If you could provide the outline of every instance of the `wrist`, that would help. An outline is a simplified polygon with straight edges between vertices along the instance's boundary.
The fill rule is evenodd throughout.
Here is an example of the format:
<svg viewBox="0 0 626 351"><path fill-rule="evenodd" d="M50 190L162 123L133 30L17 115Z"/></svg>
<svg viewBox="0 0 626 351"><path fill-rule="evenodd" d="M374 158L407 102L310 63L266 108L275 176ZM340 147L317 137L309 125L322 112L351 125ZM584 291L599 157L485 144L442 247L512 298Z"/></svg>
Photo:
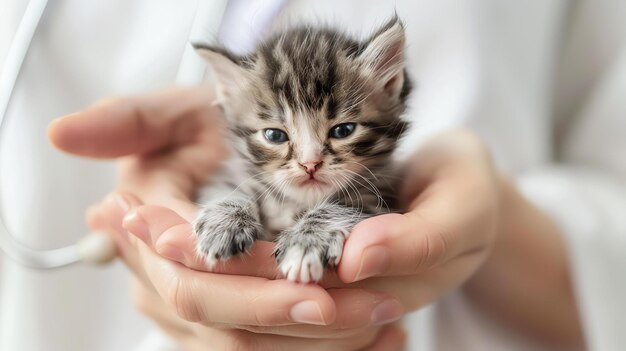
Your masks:
<svg viewBox="0 0 626 351"><path fill-rule="evenodd" d="M555 346L577 346L582 344L582 336L572 286L570 281L567 254L560 232L552 219L524 198L512 181L502 176L497 180L500 191L500 220L492 252L483 265L464 287L464 291L473 302L491 316L541 342Z"/></svg>

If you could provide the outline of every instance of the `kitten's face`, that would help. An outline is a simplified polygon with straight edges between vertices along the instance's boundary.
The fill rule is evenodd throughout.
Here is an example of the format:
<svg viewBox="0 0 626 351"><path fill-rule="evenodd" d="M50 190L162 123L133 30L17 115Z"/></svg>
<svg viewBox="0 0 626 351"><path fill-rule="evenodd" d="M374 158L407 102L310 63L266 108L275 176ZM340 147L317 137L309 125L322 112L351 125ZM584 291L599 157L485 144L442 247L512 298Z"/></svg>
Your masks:
<svg viewBox="0 0 626 351"><path fill-rule="evenodd" d="M359 43L335 32L311 29L299 29L286 32L267 41L251 57L240 59L210 51L204 52L218 78L218 98L239 141L238 150L250 160L260 180L264 181L278 193L287 193L308 203L314 203L339 192L350 193L350 187L357 184L366 185L372 175L385 166L407 124L399 118L405 107L405 99L409 91L409 85L404 73L403 62L404 32L402 25L395 18L365 42Z"/></svg>

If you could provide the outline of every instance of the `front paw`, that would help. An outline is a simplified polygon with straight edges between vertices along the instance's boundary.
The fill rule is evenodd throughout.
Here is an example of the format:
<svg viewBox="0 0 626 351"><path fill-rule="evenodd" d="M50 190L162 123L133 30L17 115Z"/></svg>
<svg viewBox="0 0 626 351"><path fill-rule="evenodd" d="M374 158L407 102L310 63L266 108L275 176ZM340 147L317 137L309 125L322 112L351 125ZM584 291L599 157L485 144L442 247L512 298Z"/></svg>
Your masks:
<svg viewBox="0 0 626 351"><path fill-rule="evenodd" d="M215 205L206 207L194 222L194 229L197 237L196 252L204 258L208 268L212 269L219 260L227 260L240 253L247 251L261 235L262 228L256 215L252 204L248 201L225 200Z"/></svg>
<svg viewBox="0 0 626 351"><path fill-rule="evenodd" d="M327 228L310 226L301 224L280 233L274 253L278 262L280 271L290 281L305 283L314 282L318 282L323 277L325 269L331 267L336 267L340 261L347 232L344 230L339 230L335 228Z"/></svg>

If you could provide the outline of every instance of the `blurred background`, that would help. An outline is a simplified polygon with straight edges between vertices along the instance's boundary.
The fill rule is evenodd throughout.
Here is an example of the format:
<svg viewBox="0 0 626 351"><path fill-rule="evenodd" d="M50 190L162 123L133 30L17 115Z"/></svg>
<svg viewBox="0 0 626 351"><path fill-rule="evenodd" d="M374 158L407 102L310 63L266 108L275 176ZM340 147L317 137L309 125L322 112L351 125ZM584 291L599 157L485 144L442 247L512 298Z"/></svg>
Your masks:
<svg viewBox="0 0 626 351"><path fill-rule="evenodd" d="M48 4L32 42L11 97L0 138L0 186L4 223L15 236L32 248L53 248L73 243L88 231L83 219L84 210L114 188L115 174L114 163L72 158L53 149L46 141L46 126L55 118L81 109L104 97L143 93L174 85L181 74L181 64L189 60L189 41L220 42L235 52L244 53L266 34L294 23L327 23L364 37L396 12L405 22L407 34L407 67L416 84L408 116L414 124L400 152L405 155L415 149L427 137L440 130L461 126L471 128L484 139L499 169L512 177L527 196L558 223L569 251L579 307L589 349L618 351L625 341L622 331L625 324L626 212L626 1L427 1L229 1L221 23L210 22L194 27L194 21L216 17L197 15L202 11L219 11L221 1L79 0L57 0ZM14 351L45 350L155 350L162 337L153 325L135 311L128 298L128 273L120 261L103 268L75 266L55 271L32 271L9 260L0 251L0 350ZM411 350L538 350L544 348L482 314L458 291L407 318ZM28 2L23 0L1 0L0 5L0 68L6 63L8 51Z"/></svg>

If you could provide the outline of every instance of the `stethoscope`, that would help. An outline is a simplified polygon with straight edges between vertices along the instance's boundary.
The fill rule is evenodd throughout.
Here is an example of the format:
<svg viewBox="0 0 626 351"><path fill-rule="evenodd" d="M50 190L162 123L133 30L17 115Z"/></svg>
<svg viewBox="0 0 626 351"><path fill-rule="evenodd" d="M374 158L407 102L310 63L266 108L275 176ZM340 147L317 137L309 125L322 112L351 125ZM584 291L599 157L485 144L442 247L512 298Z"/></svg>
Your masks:
<svg viewBox="0 0 626 351"><path fill-rule="evenodd" d="M61 248L49 250L35 250L23 244L14 237L6 226L6 222L0 210L0 219L2 223L0 230L0 247L7 256L21 265L37 269L48 269L57 268L80 262L103 263L109 262L115 257L116 253L114 242L107 234L99 233L89 233L75 244ZM31 0L26 9L10 47L0 79L0 131L5 125L6 112L10 102L11 96L30 45L48 1L44 0ZM198 5L189 36L189 42L209 42L214 40L222 21L229 0L220 0L204 1L200 0ZM191 45L187 45L183 54L176 79L177 84L187 85L200 83L203 79L206 68L206 64L194 51Z"/></svg>

